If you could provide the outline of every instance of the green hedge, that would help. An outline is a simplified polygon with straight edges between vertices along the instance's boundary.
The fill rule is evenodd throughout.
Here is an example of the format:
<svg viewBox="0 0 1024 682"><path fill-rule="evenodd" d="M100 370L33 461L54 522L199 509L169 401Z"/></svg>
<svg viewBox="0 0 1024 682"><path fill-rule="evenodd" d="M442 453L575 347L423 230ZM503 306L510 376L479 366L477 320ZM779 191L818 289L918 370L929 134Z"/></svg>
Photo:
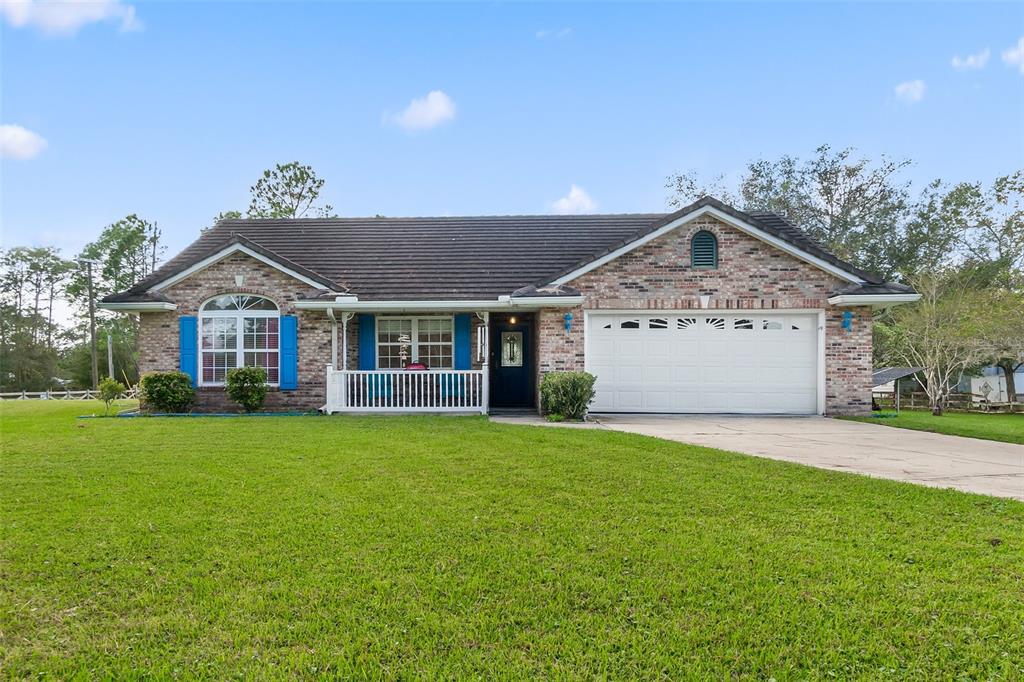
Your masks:
<svg viewBox="0 0 1024 682"><path fill-rule="evenodd" d="M226 391L229 398L238 403L248 412L255 412L262 406L267 394L267 373L262 367L242 367L228 370L226 374Z"/></svg>
<svg viewBox="0 0 1024 682"><path fill-rule="evenodd" d="M542 410L551 420L559 421L563 419L580 420L586 416L589 405L595 396L594 385L596 378L591 374L584 372L550 372L544 375L541 384L541 398Z"/></svg>
<svg viewBox="0 0 1024 682"><path fill-rule="evenodd" d="M189 411L195 399L195 390L190 376L180 371L169 371L165 372L153 372L143 375L140 380L140 397L142 406L147 410L159 412L182 413Z"/></svg>

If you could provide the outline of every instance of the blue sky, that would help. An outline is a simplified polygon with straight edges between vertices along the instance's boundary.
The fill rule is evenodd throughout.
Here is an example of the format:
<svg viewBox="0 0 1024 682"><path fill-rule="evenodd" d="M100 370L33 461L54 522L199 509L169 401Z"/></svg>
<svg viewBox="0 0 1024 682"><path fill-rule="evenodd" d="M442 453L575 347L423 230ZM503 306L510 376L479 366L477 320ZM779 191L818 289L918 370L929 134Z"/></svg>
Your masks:
<svg viewBox="0 0 1024 682"><path fill-rule="evenodd" d="M665 175L681 168L736 178L752 157L810 153L820 143L915 159L909 179L984 180L1024 167L1024 4L516 4L225 4L97 2L86 7L15 7L2 0L0 123L6 125L3 151L2 169L2 244L58 244L69 256L109 223L131 212L160 223L172 253L186 244L220 211L248 206L248 189L264 168L293 159L311 164L326 181L324 197L341 215L431 215L541 213L557 210L656 211L665 209Z"/></svg>

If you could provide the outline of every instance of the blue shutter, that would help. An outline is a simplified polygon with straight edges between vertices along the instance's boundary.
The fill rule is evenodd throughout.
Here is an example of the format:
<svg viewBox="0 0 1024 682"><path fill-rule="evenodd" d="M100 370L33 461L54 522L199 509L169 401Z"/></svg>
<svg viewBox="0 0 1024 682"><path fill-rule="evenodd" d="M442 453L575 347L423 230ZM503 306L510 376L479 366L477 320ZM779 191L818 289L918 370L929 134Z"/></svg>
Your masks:
<svg viewBox="0 0 1024 682"><path fill-rule="evenodd" d="M374 314L358 314L358 366L359 370L376 370L376 341L375 318Z"/></svg>
<svg viewBox="0 0 1024 682"><path fill-rule="evenodd" d="M197 349L197 316L180 316L179 321L179 370L191 378L193 387L197 385L198 366Z"/></svg>
<svg viewBox="0 0 1024 682"><path fill-rule="evenodd" d="M463 313L454 315L454 347L453 351L454 359L454 369L459 370L467 370L471 369L471 359L472 355L471 342L471 315L467 313Z"/></svg>
<svg viewBox="0 0 1024 682"><path fill-rule="evenodd" d="M280 354L279 387L284 390L292 390L297 389L297 316L283 315L280 319Z"/></svg>

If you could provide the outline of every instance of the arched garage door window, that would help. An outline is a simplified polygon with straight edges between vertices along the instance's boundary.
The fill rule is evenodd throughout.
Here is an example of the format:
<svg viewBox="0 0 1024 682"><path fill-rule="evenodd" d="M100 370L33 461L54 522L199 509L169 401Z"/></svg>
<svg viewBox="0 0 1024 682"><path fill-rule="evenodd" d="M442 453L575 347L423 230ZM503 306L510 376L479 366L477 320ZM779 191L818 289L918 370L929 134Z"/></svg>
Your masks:
<svg viewBox="0 0 1024 682"><path fill-rule="evenodd" d="M266 371L269 384L275 385L279 383L280 349L279 326L279 309L273 301L263 297L244 294L230 294L216 297L206 302L200 310L200 385L224 385L227 370L237 367L248 366L263 367Z"/></svg>

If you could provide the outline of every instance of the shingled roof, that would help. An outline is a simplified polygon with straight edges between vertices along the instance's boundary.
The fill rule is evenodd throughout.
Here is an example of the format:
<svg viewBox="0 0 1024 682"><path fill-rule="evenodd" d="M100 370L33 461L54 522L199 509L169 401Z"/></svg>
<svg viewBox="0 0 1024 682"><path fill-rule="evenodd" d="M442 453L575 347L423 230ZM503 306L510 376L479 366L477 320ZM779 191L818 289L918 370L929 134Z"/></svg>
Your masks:
<svg viewBox="0 0 1024 682"><path fill-rule="evenodd" d="M282 262L332 291L353 293L362 301L387 300L489 300L528 287L544 286L580 266L622 247L701 207L712 206L872 284L881 280L835 257L790 223L771 213L742 213L710 197L670 214L552 215L452 217L297 219L240 219L220 221L162 267L129 290L103 299L107 303L161 300L151 288L238 242L272 259Z"/></svg>

